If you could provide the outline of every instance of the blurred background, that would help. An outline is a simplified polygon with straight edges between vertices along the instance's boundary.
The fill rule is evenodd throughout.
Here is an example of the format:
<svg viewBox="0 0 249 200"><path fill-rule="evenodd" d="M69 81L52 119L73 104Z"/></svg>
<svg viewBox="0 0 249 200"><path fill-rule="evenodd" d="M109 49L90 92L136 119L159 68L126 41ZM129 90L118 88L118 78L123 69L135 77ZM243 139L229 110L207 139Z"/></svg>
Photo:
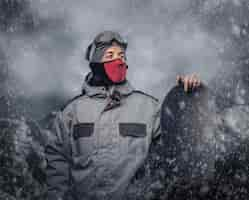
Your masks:
<svg viewBox="0 0 249 200"><path fill-rule="evenodd" d="M248 72L249 62L249 2L245 0L140 0L108 0L104 1L90 0L0 0L0 124L3 132L0 137L1 145L5 143L0 159L3 167L0 180L2 199L12 198L23 199L37 199L43 187L37 180L41 180L40 175L34 174L30 177L31 168L23 166L23 162L8 155L18 150L11 148L11 139L15 138L18 131L25 134L19 134L17 140L28 141L28 132L36 132L39 141L40 126L52 116L53 111L57 110L70 99L81 92L81 87L85 76L89 71L88 64L84 58L85 50L96 34L104 30L114 30L120 32L129 43L127 53L129 67L128 78L136 88L152 94L162 100L169 91L175 84L176 76L195 72L207 86L225 98L230 98L232 102L245 103L249 99L248 86L249 76ZM29 172L20 170L8 171L9 166L18 166L14 169L25 169ZM42 145L41 141L35 147L38 154L43 152L38 149ZM30 187L35 181L39 187ZM25 162L29 163L25 156ZM40 156L34 158L39 160ZM22 187L23 183L26 188Z"/></svg>

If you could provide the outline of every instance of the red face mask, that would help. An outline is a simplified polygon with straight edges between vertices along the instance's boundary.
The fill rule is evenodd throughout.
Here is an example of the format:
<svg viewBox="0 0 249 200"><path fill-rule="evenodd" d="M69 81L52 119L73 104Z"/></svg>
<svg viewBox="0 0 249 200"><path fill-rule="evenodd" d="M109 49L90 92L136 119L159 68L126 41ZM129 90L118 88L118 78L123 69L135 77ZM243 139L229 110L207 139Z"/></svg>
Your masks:
<svg viewBox="0 0 249 200"><path fill-rule="evenodd" d="M104 68L107 75L110 80L115 83L119 83L125 80L128 66L127 66L125 62L124 63L121 59L117 59L109 62L105 62L104 64Z"/></svg>

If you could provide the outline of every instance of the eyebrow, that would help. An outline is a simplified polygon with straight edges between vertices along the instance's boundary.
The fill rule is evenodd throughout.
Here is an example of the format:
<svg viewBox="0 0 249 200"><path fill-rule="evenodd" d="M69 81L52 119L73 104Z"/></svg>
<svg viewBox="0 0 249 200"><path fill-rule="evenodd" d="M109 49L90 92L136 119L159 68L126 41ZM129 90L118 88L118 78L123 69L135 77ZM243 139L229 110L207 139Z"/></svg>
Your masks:
<svg viewBox="0 0 249 200"><path fill-rule="evenodd" d="M111 51L107 51L106 54L113 54L113 51L109 50Z"/></svg>
<svg viewBox="0 0 249 200"><path fill-rule="evenodd" d="M115 50L108 50L104 53L107 54L113 54L114 52L113 51ZM125 53L122 49L119 53L118 51L119 56L121 54L125 54Z"/></svg>

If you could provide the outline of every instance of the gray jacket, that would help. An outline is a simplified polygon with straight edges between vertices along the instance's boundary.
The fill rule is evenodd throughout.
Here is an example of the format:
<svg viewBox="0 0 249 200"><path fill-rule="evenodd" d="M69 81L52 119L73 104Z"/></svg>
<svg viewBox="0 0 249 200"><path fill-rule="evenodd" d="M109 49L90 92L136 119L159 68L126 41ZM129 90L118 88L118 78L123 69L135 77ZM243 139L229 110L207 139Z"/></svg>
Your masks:
<svg viewBox="0 0 249 200"><path fill-rule="evenodd" d="M103 87L92 87L85 82L83 86L84 94L76 98L67 105L62 111L57 114L54 124L53 138L46 147L47 169L48 199L55 200L59 199L96 200L100 199L117 200L124 198L125 191L131 179L142 164L147 156L150 144L153 138L159 136L159 105L156 99L142 92L133 90L129 82L123 85L113 87L107 90Z"/></svg>

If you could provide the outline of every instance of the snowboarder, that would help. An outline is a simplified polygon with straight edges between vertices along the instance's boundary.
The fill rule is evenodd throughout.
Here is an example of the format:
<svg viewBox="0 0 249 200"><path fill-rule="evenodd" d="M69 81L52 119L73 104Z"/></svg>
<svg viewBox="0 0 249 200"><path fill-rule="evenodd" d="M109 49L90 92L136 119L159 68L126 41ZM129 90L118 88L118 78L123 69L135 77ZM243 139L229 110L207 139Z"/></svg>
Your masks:
<svg viewBox="0 0 249 200"><path fill-rule="evenodd" d="M130 181L138 169L144 162L148 152L152 140L160 135L160 105L157 99L141 91L135 90L126 78L126 75L128 67L126 63L126 52L127 44L120 35L119 33L111 31L104 31L96 36L94 40L87 49L86 55L91 71L86 77L82 89L82 94L76 97L72 100L58 113L54 122L53 138L46 147L47 170L46 168L48 191L48 200L84 200L99 200L120 200L125 198L125 191ZM202 84L196 75L177 77L177 81L183 83L185 91L199 87Z"/></svg>

